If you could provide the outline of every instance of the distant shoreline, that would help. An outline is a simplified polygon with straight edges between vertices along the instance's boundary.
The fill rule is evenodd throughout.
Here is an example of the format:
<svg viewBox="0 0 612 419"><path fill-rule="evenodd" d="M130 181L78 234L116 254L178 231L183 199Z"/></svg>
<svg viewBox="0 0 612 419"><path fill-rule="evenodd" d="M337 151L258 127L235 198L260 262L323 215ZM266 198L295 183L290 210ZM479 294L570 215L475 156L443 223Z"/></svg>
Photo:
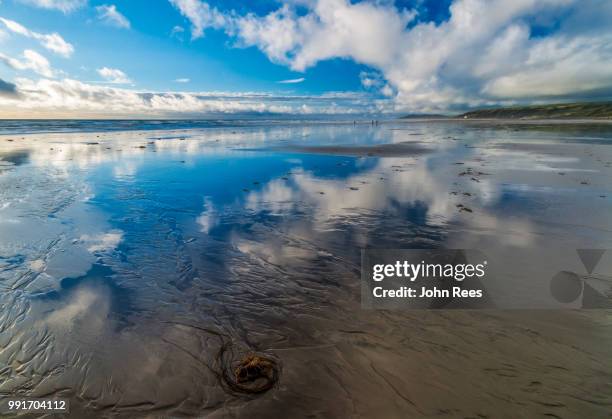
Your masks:
<svg viewBox="0 0 612 419"><path fill-rule="evenodd" d="M152 132L156 131L185 133L194 130L240 130L263 129L276 126L301 126L338 125L374 127L390 127L394 124L429 123L436 124L441 123L495 125L536 126L546 125L550 126L589 125L607 127L612 125L612 118L474 118L452 117L431 117L423 116L416 118L404 118L400 117L385 119L377 119L372 116L370 118L344 120L324 119L306 119L302 120L276 119L269 118L244 120L240 119L232 120L178 120L168 119L146 120L84 120L80 119L50 120L0 120L0 139L29 135L78 133L90 135L98 133L115 132Z"/></svg>

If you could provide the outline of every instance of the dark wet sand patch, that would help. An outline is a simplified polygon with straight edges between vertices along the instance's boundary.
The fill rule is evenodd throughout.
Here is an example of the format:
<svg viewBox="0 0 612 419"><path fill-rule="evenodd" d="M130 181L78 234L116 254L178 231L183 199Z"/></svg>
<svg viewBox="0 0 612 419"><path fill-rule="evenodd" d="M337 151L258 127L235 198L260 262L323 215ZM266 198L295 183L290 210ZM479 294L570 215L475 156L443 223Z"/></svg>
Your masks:
<svg viewBox="0 0 612 419"><path fill-rule="evenodd" d="M434 151L430 148L424 146L422 142L402 142L402 143L367 145L315 145L311 146L297 145L266 149L269 150L302 153L335 155L357 157L371 156L382 157L396 157L422 155Z"/></svg>
<svg viewBox="0 0 612 419"><path fill-rule="evenodd" d="M0 161L10 162L17 166L24 164L28 162L30 157L30 153L26 150L16 150L8 152L0 152Z"/></svg>

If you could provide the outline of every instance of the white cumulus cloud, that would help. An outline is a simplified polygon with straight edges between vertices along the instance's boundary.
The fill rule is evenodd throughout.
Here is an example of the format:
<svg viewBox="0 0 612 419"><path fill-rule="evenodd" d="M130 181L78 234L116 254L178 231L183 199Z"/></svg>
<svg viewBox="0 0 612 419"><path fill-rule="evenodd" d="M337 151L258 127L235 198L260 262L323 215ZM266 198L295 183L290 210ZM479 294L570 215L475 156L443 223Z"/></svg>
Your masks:
<svg viewBox="0 0 612 419"><path fill-rule="evenodd" d="M129 29L131 25L128 19L121 13L117 9L115 5L105 5L96 6L96 10L98 19L108 25L117 27L122 28Z"/></svg>
<svg viewBox="0 0 612 419"><path fill-rule="evenodd" d="M118 69L104 67L97 70L98 74L108 82L115 84L128 84L132 82L126 74L122 71Z"/></svg>
<svg viewBox="0 0 612 419"><path fill-rule="evenodd" d="M53 9L61 11L65 13L71 12L83 6L87 3L87 0L17 0L22 3L45 9Z"/></svg>
<svg viewBox="0 0 612 419"><path fill-rule="evenodd" d="M0 53L0 61L4 62L8 66L19 71L30 70L45 77L54 77L54 72L49 62L46 58L35 51L31 50L25 50L20 59L7 56L4 54Z"/></svg>
<svg viewBox="0 0 612 419"><path fill-rule="evenodd" d="M211 114L350 114L357 112L369 113L377 111L380 104L374 104L365 96L354 94L332 93L317 96L279 95L256 93L193 92L150 92L82 82L70 79L43 79L16 78L10 88L18 95L0 95L0 113L6 117L24 116L39 117L147 117L179 117L184 116L195 117Z"/></svg>
<svg viewBox="0 0 612 419"><path fill-rule="evenodd" d="M42 46L51 51L65 57L70 57L74 51L74 49L72 45L64 40L58 33L45 34L32 31L15 21L0 17L0 22L2 22L9 31L26 37L38 40Z"/></svg>
<svg viewBox="0 0 612 419"><path fill-rule="evenodd" d="M187 18L191 22L192 26L191 30L192 34L192 39L196 39L202 37L205 29L210 27L219 29L227 26L230 21L226 16L213 7L211 7L208 3L197 0L169 0L171 4L179 10L181 14Z"/></svg>
<svg viewBox="0 0 612 419"><path fill-rule="evenodd" d="M207 28L223 30L236 41L236 46L257 47L272 61L286 66L295 71L304 71L322 61L337 58L349 59L368 66L381 77L361 77L364 87L377 89L384 95L394 97L397 110L431 111L509 101L528 101L536 99L562 99L612 93L612 2L605 0L454 0L449 7L449 18L440 22L422 21L416 11L400 8L390 1L313 0L287 3L265 15L221 11L201 0L170 0L191 23L193 38L202 36Z"/></svg>

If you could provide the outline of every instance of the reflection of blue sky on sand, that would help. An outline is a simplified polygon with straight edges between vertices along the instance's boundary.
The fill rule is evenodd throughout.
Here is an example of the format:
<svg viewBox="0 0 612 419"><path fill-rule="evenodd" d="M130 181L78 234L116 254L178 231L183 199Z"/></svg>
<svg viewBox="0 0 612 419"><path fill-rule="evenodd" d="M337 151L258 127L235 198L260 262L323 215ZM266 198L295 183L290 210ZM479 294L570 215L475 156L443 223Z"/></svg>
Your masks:
<svg viewBox="0 0 612 419"><path fill-rule="evenodd" d="M0 248L0 276L2 283L1 309L4 346L0 357L8 366L3 386L8 392L28 385L41 395L72 387L97 406L170 406L172 411L194 412L228 399L205 364L212 362L219 343L215 338L174 323L204 324L252 347L277 348L288 363L285 380L293 389L330 374L323 369L302 370L298 361L312 356L320 362L343 364L342 357L353 357L352 365L367 365L369 357L381 356L355 346L361 335L348 338L337 330L382 330L366 344L378 344L387 359L401 362L407 350L394 330L405 329L406 318L394 312L385 320L376 313L358 311L359 248L474 247L502 253L506 248L535 248L548 245L610 247L610 243L609 146L573 140L554 144L554 135L530 130L510 130L445 123L427 124L414 123L371 126L334 125L157 132L41 135L0 139ZM421 155L380 158L291 152L290 144L366 144L405 142L422 142L432 151ZM459 342L459 334L485 339L485 331L458 326L444 339L454 341L461 358L474 349L472 344ZM354 392L376 382L382 395L389 384L375 373L354 380ZM513 387L497 383L494 375L472 372L480 381L510 395ZM574 355L578 366L591 362L567 346L559 346L559 359ZM424 329L412 335L417 346L436 338ZM332 384L328 392L343 404L348 397ZM502 317L487 320L489 326L500 330L508 325ZM427 321L443 326L443 314L426 314ZM336 354L327 353L323 342L338 342ZM439 356L452 363L457 360L451 352ZM522 144L536 142L545 148L530 149ZM471 313L456 315L470 324ZM318 348L308 355L296 348ZM352 378L344 375L338 378L345 386ZM531 366L528 354L520 361ZM459 371L447 371L449 380ZM517 331L519 342L528 338Z"/></svg>

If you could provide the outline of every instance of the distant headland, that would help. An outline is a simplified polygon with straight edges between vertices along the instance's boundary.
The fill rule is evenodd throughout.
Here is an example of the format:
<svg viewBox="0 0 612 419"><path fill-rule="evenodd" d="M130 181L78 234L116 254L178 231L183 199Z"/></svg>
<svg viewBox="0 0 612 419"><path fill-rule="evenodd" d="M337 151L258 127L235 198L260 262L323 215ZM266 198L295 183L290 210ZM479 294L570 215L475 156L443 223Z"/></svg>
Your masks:
<svg viewBox="0 0 612 419"><path fill-rule="evenodd" d="M470 111L457 115L425 114L411 114L402 116L401 119L514 119L531 120L554 119L612 119L612 102L582 102L578 103L567 103L555 104L500 107L478 109Z"/></svg>
<svg viewBox="0 0 612 419"><path fill-rule="evenodd" d="M458 116L459 118L470 119L579 119L583 118L590 119L612 119L612 102L584 102L582 103L571 103L542 105L520 106L505 107L482 109L467 112Z"/></svg>

